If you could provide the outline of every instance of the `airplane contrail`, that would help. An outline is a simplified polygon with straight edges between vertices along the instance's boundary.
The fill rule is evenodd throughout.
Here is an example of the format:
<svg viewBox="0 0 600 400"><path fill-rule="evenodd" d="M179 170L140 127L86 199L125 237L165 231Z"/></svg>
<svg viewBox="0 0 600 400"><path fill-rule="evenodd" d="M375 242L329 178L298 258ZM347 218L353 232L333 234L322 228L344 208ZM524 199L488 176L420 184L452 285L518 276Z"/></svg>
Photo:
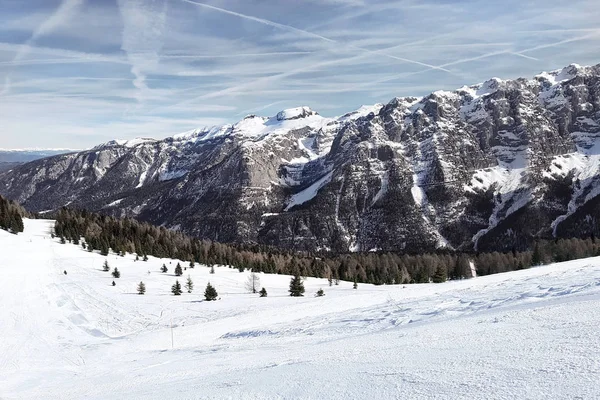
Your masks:
<svg viewBox="0 0 600 400"><path fill-rule="evenodd" d="M372 54L378 54L385 57L408 63L414 64L444 71L449 73L453 73L446 69L418 61L391 55L383 52L385 50L372 50L352 45L311 32L288 25L279 23L269 20L248 15L199 2L188 0L180 0L184 2L209 9L241 18L253 21L269 26L288 31L295 32L302 35L311 37L325 41L333 44L344 45L353 49Z"/></svg>

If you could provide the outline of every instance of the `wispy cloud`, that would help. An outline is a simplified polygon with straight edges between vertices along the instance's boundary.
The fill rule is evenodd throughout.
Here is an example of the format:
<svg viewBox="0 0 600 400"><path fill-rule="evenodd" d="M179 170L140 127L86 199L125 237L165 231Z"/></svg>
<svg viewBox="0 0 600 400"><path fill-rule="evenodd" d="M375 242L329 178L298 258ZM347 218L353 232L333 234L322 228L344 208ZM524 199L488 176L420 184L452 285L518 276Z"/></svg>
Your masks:
<svg viewBox="0 0 600 400"><path fill-rule="evenodd" d="M167 11L167 0L118 0L118 3L124 26L122 34L122 48L127 54L131 67L131 72L135 77L132 84L139 90L138 101L142 103L149 89L146 83L146 71L155 68L159 62L159 54L162 48L162 38L165 26Z"/></svg>
<svg viewBox="0 0 600 400"><path fill-rule="evenodd" d="M595 0L582 0L537 2L470 0L451 1L419 0L319 0L293 1L233 0L125 0L111 1L55 0L51 9L45 0L3 2L0 24L0 139L2 145L24 147L46 143L52 147L86 147L113 137L152 136L161 137L207 124L238 121L245 113L275 113L278 109L308 104L324 115L340 115L365 103L384 102L394 96L425 95L436 89L453 89L497 76L503 78L529 76L576 62L582 64L598 64L598 21L600 13Z"/></svg>

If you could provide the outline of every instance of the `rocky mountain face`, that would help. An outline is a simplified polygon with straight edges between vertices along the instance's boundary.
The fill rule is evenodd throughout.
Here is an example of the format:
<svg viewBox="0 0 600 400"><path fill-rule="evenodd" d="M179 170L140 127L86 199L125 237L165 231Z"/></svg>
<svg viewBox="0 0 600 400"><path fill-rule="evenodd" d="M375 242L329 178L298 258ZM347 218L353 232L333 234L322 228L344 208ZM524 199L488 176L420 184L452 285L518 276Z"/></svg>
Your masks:
<svg viewBox="0 0 600 400"><path fill-rule="evenodd" d="M422 251L442 247L483 250L508 250L525 248L534 237L599 235L600 189L600 66L585 67L571 65L561 70L543 73L531 79L501 80L496 78L451 92L439 91L422 98L396 98L387 104L362 108L338 118L324 118L307 107L285 110L270 118L251 115L236 124L193 131L163 140L142 139L109 142L89 150L34 161L0 173L0 193L20 202L33 211L53 210L64 205L119 215L128 215L201 237L221 241L255 242L296 249L344 251Z"/></svg>

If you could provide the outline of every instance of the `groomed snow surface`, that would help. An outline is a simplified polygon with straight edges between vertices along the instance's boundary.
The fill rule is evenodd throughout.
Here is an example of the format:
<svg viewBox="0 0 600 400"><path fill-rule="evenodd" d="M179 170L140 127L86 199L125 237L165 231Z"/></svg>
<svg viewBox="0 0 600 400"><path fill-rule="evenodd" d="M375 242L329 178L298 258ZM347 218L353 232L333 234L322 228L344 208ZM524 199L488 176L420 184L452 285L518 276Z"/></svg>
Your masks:
<svg viewBox="0 0 600 400"><path fill-rule="evenodd" d="M212 276L205 265L186 270L180 282L190 274L196 286L193 293L175 297L170 293L176 261L154 259L135 262L133 255L107 257L111 268L118 267L122 274L113 288L110 273L100 271L105 257L83 251L80 246L60 244L49 236L52 221L25 221L25 232L16 236L0 230L0 398L7 399L438 399L592 399L600 396L600 258L586 259L510 273L440 284L380 286L361 284L356 291L348 281L332 287L323 279L307 278L304 298L292 298L287 295L289 276L261 275L261 283L270 293L266 299L247 293L243 286L249 274L219 266ZM204 303L202 294L209 279L219 292L220 301ZM146 296L136 295L136 286L141 279L147 284ZM318 288L324 288L326 297L313 297ZM164 275L158 271L164 261L170 271Z"/></svg>

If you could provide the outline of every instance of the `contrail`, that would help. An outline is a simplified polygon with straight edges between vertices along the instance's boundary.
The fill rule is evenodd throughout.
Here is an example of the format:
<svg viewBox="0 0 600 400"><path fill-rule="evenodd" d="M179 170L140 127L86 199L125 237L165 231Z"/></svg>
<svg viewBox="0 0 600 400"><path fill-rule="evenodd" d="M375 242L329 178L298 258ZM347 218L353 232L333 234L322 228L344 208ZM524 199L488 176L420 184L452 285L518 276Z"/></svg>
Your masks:
<svg viewBox="0 0 600 400"><path fill-rule="evenodd" d="M600 30L596 29L592 34L585 35L572 38L548 44L538 46L523 50L517 52L515 53L521 55L524 53L542 49L554 47L564 44L573 42L587 39L598 36L600 34Z"/></svg>
<svg viewBox="0 0 600 400"><path fill-rule="evenodd" d="M208 58L206 59L217 58L227 58L250 57L269 56L292 55L299 55L314 54L310 51L290 51L288 52L276 52L254 53L231 54L209 55L208 54L202 55L160 55L159 58L172 59L201 59Z"/></svg>
<svg viewBox="0 0 600 400"><path fill-rule="evenodd" d="M240 13L214 6L190 0L180 0L182 1L191 4L207 8L216 11L253 21L269 26L288 31L295 32L302 35L311 37L325 41L333 44L344 45L353 49L372 54L378 54L385 57L401 61L444 71L449 73L453 73L446 69L406 58L398 57L382 52L385 50L372 50L345 43L308 31L291 26L260 18L245 14Z"/></svg>

